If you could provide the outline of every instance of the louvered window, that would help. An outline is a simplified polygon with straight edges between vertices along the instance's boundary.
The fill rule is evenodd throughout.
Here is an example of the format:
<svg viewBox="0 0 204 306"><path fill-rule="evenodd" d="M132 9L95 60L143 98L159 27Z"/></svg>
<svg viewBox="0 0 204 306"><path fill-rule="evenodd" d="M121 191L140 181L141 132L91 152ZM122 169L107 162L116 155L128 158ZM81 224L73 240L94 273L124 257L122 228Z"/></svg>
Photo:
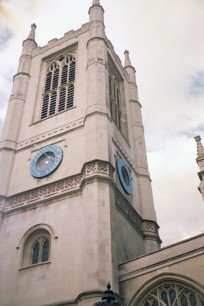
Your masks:
<svg viewBox="0 0 204 306"><path fill-rule="evenodd" d="M121 129L121 104L120 85L120 81L110 70L109 79L109 104L111 116L113 120L113 121L120 131Z"/></svg>
<svg viewBox="0 0 204 306"><path fill-rule="evenodd" d="M42 101L41 115L41 119L44 119L48 117L69 109L73 107L74 103L75 81L76 64L74 55L68 54L65 56L63 55L49 65L46 76L43 96Z"/></svg>

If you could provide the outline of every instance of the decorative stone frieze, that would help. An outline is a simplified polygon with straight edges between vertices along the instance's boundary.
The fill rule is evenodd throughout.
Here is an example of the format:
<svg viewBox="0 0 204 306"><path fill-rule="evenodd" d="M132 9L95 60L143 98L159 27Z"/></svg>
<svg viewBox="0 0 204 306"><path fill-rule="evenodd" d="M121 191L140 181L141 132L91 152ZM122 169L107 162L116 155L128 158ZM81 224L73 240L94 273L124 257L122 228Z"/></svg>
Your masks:
<svg viewBox="0 0 204 306"><path fill-rule="evenodd" d="M107 61L104 60L106 59L100 58L96 57L98 58L93 58L88 60L87 67L88 69L89 67L90 66L94 64L99 64L104 65L108 70L108 65Z"/></svg>
<svg viewBox="0 0 204 306"><path fill-rule="evenodd" d="M134 208L128 201L120 192L120 191L116 189L115 192L115 204L118 209L122 214L131 224L142 236L152 236L160 238L159 237L158 230L159 228L156 222L147 220L143 220L141 216L138 214Z"/></svg>
<svg viewBox="0 0 204 306"><path fill-rule="evenodd" d="M115 192L115 203L116 207L120 210L125 217L131 224L134 228L142 234L143 225L142 227L143 220L142 219L133 207L117 189Z"/></svg>
<svg viewBox="0 0 204 306"><path fill-rule="evenodd" d="M88 179L89 177L100 176L104 178L104 175L108 179L112 179L113 175L114 169L110 163L104 161L96 160L84 165L81 173L57 182L38 188L16 195L10 197L6 199L5 208L7 211L17 207L19 207L47 199L51 199L53 197L63 195L67 193L75 191L75 192L80 191L82 183ZM1 204L1 198L0 200L0 206Z"/></svg>
<svg viewBox="0 0 204 306"><path fill-rule="evenodd" d="M4 209L5 205L5 197L0 196L0 211L1 213Z"/></svg>
<svg viewBox="0 0 204 306"><path fill-rule="evenodd" d="M159 235L158 232L159 227L158 226L156 222L154 221L147 220L143 220L143 231L145 235L152 235L157 236Z"/></svg>
<svg viewBox="0 0 204 306"><path fill-rule="evenodd" d="M34 144L34 143L37 144L44 141L56 136L58 136L68 131L70 131L83 126L84 122L84 118L77 120L64 125L54 129L48 131L48 132L37 135L37 136L21 142L17 144L17 150L24 149L22 148L28 147Z"/></svg>
<svg viewBox="0 0 204 306"><path fill-rule="evenodd" d="M135 126L141 128L144 132L144 128L142 122L138 121L134 121L134 123L133 128Z"/></svg>
<svg viewBox="0 0 204 306"><path fill-rule="evenodd" d="M18 93L18 92L10 96L10 101L14 99L19 99L24 100L25 98L24 94L20 93Z"/></svg>

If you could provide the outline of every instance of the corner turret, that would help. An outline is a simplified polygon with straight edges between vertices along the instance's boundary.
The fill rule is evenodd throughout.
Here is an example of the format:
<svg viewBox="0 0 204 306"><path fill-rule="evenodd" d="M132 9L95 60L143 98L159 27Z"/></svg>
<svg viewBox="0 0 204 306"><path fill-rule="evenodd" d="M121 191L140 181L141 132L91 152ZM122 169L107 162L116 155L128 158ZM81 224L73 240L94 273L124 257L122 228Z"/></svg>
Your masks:
<svg viewBox="0 0 204 306"><path fill-rule="evenodd" d="M138 175L139 187L140 188L139 192L141 196L142 209L142 213L145 223L148 220L154 220L156 223L156 213L154 208L152 191L151 184L151 180L148 167L147 157L143 125L141 109L141 105L139 101L135 74L136 72L135 68L132 66L129 53L126 49L124 53L125 57L124 67L129 77L128 81L129 85L129 100L131 112L131 121L133 137L135 162L137 170ZM146 253L148 253L159 248L160 242L157 235L149 236L149 232L144 230L145 238L145 249ZM152 243L153 248L149 247Z"/></svg>
<svg viewBox="0 0 204 306"><path fill-rule="evenodd" d="M201 142L201 138L200 136L196 136L195 138L197 145L197 156L196 160L200 170L198 173L198 175L200 180L200 184L198 188L204 200L204 150L203 146Z"/></svg>
<svg viewBox="0 0 204 306"><path fill-rule="evenodd" d="M98 0L93 0L92 6L89 9L89 20L90 22L95 21L102 21L100 22L104 23L104 10L102 6L100 5L100 1Z"/></svg>
<svg viewBox="0 0 204 306"><path fill-rule="evenodd" d="M0 196L5 196L7 193L7 186L9 183L10 168L15 155L16 149L16 145L18 141L18 137L21 121L22 116L26 99L27 90L29 82L30 76L30 69L32 58L32 54L33 50L37 47L37 43L35 41L35 33L36 25L32 23L31 29L27 38L23 42L22 53L19 60L19 64L17 74L13 78L13 84L12 91L9 102L8 107L7 115L5 121L0 144L0 163L2 166L2 171L4 174L4 180L0 182Z"/></svg>

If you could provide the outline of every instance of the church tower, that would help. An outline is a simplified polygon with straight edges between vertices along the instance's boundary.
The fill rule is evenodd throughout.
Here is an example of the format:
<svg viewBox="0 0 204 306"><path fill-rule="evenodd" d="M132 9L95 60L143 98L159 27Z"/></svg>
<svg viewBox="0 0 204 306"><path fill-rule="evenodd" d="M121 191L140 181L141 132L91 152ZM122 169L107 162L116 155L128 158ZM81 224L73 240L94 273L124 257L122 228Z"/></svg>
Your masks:
<svg viewBox="0 0 204 306"><path fill-rule="evenodd" d="M66 32L62 38L50 40L46 46L38 48L35 38L36 24L32 25L28 38L24 40L17 73L13 80L13 86L0 145L0 259L0 288L1 306L11 305L20 306L55 305L94 305L109 280L115 292L119 294L118 277L118 265L139 256L158 250L160 245L151 187L151 181L148 169L140 102L139 102L134 68L131 63L129 52L125 51L124 67L106 36L104 22L104 10L98 0L94 0L89 10L89 22L82 25L79 30Z"/></svg>
<svg viewBox="0 0 204 306"><path fill-rule="evenodd" d="M198 189L200 192L204 201L204 150L203 146L201 142L201 138L200 136L196 136L195 138L197 145L197 158L196 160L199 167L200 172L199 170L198 174L200 181L200 183Z"/></svg>

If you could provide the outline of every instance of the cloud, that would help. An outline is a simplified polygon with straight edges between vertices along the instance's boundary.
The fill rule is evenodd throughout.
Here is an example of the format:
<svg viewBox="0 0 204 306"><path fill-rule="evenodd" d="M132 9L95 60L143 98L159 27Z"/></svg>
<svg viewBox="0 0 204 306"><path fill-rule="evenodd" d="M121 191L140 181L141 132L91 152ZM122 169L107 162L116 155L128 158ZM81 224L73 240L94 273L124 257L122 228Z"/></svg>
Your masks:
<svg viewBox="0 0 204 306"><path fill-rule="evenodd" d="M195 96L197 96L204 95L204 71L198 71L200 72L196 72L193 76L191 82L189 91L190 95Z"/></svg>
<svg viewBox="0 0 204 306"><path fill-rule="evenodd" d="M0 34L0 48L3 48L8 41L12 36L12 32L7 28L5 28Z"/></svg>

